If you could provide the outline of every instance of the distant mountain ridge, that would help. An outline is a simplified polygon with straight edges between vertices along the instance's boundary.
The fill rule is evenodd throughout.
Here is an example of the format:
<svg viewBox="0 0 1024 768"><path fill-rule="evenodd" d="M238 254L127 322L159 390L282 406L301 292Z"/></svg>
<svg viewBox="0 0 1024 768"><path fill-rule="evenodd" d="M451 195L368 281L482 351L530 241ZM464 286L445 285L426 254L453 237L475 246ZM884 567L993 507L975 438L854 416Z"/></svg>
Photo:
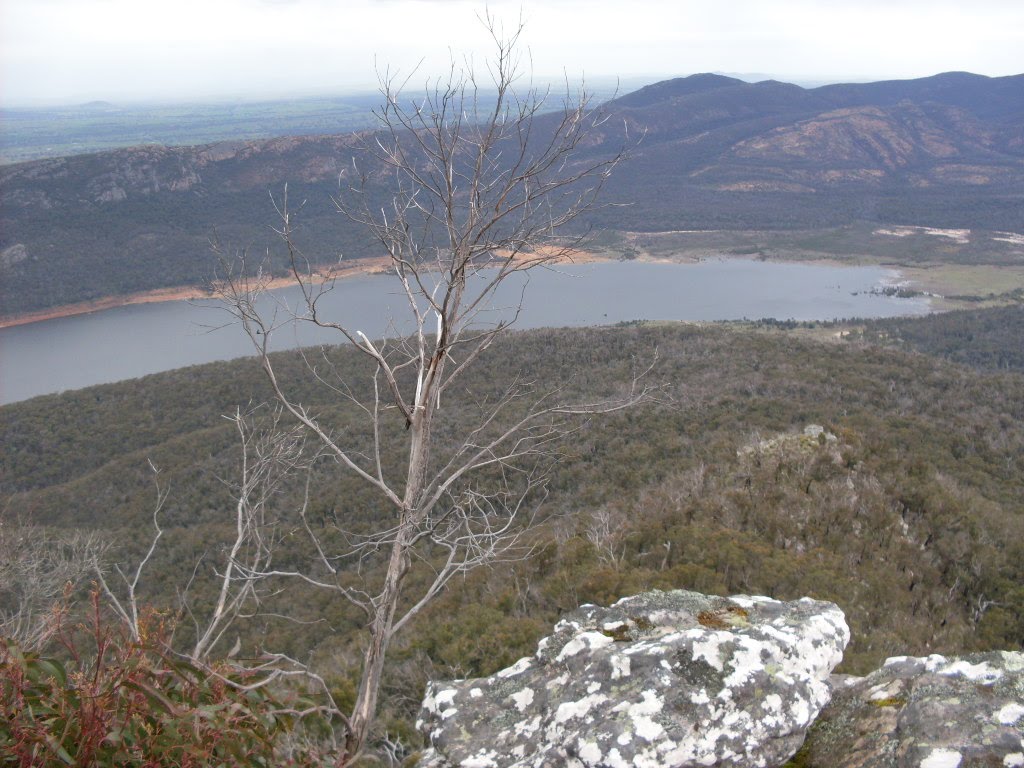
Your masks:
<svg viewBox="0 0 1024 768"><path fill-rule="evenodd" d="M917 80L822 86L810 89L770 80L752 83L721 75L700 74L649 85L606 104L611 117L583 150L592 157L613 152L627 136L644 138L611 178L604 199L628 206L608 206L593 213L591 225L632 230L818 228L860 221L1024 232L1024 75L993 78L955 71ZM293 200L306 200L302 215L307 251L314 260L372 253L372 245L335 212L329 198L358 149L358 136L349 134L226 142L194 147L144 147L25 163L0 168L0 314L7 315L115 294L202 282L214 271L208 243L215 234L226 243L263 252L272 243L273 207L268 196L289 184ZM554 118L541 115L538 128Z"/></svg>
<svg viewBox="0 0 1024 768"><path fill-rule="evenodd" d="M712 91L727 87L745 84L745 81L736 78L709 73L704 73L663 81L645 86L612 102L621 108L641 108L692 94Z"/></svg>
<svg viewBox="0 0 1024 768"><path fill-rule="evenodd" d="M919 80L824 86L813 90L771 80L752 84L721 76L699 75L649 86L612 103L628 122L646 126L647 138L636 154L643 160L669 164L673 171L686 173L700 186L722 189L742 189L742 182L776 185L782 191L823 191L832 184L852 181L876 186L889 185L922 188L936 182L977 186L1005 183L1019 196L1024 168L1024 75L994 79L967 73L948 73Z"/></svg>
<svg viewBox="0 0 1024 768"><path fill-rule="evenodd" d="M810 88L774 80L765 80L754 83L728 76L708 73L691 75L651 84L619 98L611 103L620 107L637 108L700 93L709 93L729 88L741 88L749 91L781 88L786 91L805 93L808 103L821 107L888 106L907 100L936 102L968 109L992 117L1015 118L1024 113L1024 75L992 77L965 72L947 72L919 79L882 81L864 83L832 84Z"/></svg>

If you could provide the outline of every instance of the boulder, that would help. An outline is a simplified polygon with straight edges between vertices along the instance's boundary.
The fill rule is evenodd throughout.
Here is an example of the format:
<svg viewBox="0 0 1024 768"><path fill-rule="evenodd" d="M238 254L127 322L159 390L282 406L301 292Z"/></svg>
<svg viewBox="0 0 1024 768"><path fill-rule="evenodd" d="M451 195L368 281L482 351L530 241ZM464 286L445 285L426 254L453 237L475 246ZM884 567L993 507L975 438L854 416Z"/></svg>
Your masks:
<svg viewBox="0 0 1024 768"><path fill-rule="evenodd" d="M796 763L803 768L1015 768L1024 766L1024 654L1017 652L994 652L951 658L935 655L923 658L891 657L882 668L861 679L844 681L835 688L833 699L811 731Z"/></svg>
<svg viewBox="0 0 1024 768"><path fill-rule="evenodd" d="M682 591L648 593L624 599L608 608L585 605L559 622L533 655L488 678L429 684L418 724L432 745L418 765L434 768L564 767L651 768L666 766L781 766L801 745L807 729L830 697L829 674L839 661L850 636L843 614L835 605L808 599L785 603L763 597L718 598Z"/></svg>

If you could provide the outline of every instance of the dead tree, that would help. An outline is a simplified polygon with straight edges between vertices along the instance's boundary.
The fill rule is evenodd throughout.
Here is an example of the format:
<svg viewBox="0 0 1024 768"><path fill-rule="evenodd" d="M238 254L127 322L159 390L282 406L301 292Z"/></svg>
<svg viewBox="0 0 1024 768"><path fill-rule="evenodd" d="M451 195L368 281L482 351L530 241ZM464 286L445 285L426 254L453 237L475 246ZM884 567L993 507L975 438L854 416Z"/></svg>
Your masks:
<svg viewBox="0 0 1024 768"><path fill-rule="evenodd" d="M0 521L0 637L10 637L24 648L37 651L45 645L58 625L55 614L66 608L73 591L81 587L107 549L98 535L78 532L64 535L35 525L11 525Z"/></svg>
<svg viewBox="0 0 1024 768"><path fill-rule="evenodd" d="M453 448L450 439L442 446L433 431L440 408L466 408L453 385L516 319L522 300L500 317L493 316L495 292L513 276L570 258L580 242L562 230L592 206L604 181L624 156L621 150L589 160L581 159L584 142L604 130L606 115L593 108L583 90L551 111L550 96L520 82L519 28L506 37L489 17L486 25L496 48L483 80L471 65L453 66L447 77L413 98L406 94L408 81L382 76L379 128L345 180L337 208L355 224L369 229L387 257L408 314L391 337L376 341L327 315L320 301L331 288L331 275L316 274L295 242L295 216L285 195L275 202L280 218L280 236L302 297L299 309L268 313L258 299L268 286L263 273L228 272L216 287L221 299L248 335L278 403L339 466L373 488L391 513L376 532L349 539L347 552L332 552L309 524L304 525L319 556L318 571L260 569L237 577L291 577L336 593L366 614L366 635L358 693L347 721L343 765L354 760L366 744L376 710L385 658L393 638L457 575L489 562L523 556L522 539L553 442L565 435L574 417L626 408L647 395L639 373L610 399L587 403L570 402L562 392L523 381L511 382ZM359 452L280 382L269 344L285 323L300 322L331 330L362 353L372 372L365 399L342 377L337 381L311 362L310 374L366 416L373 450ZM357 589L339 575L340 561L345 556L378 558L381 582ZM405 595L406 578L418 558L429 562L434 578L418 595ZM384 468L385 442L399 439L406 464L395 477ZM391 191L385 208L369 202L383 185Z"/></svg>
<svg viewBox="0 0 1024 768"><path fill-rule="evenodd" d="M191 648L176 650L196 664L209 665L214 648L240 617L256 615L265 596L259 574L270 566L279 529L271 511L282 482L290 473L304 469L310 460L304 453L304 434L300 426L285 428L281 425L282 412L277 407L262 414L255 408L226 417L237 433L240 452L238 479L227 483L234 503L234 537L222 544L220 551L207 558L212 569L215 596L209 608L199 611L190 604L187 587L181 594L181 613L191 618L194 632ZM164 533L160 519L170 488L160 482L158 469L149 461L153 473L156 496L152 514L154 532L146 552L133 569L123 568L118 562L109 567L97 557L90 562L91 569L110 607L137 643L142 638L144 617L139 592L140 583L157 550ZM111 569L118 579L109 578Z"/></svg>

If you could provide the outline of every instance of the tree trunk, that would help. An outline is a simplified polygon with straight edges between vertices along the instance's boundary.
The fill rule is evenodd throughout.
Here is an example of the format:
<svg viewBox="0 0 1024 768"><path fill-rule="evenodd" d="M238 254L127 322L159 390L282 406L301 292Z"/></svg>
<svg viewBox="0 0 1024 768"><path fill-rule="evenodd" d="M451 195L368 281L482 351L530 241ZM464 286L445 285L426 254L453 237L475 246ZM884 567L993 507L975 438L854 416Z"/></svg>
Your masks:
<svg viewBox="0 0 1024 768"><path fill-rule="evenodd" d="M339 766L347 766L358 756L366 742L375 716L383 668L390 640L396 610L401 591L401 584L408 569L408 557L405 524L392 545L385 582L369 629L369 642L365 653L361 681L349 722L349 729L345 741L345 748Z"/></svg>
<svg viewBox="0 0 1024 768"><path fill-rule="evenodd" d="M350 719L341 765L348 765L356 758L366 743L376 712L382 674L404 578L409 568L409 551L410 541L415 532L416 517L419 511L420 499L430 452L430 423L433 412L429 398L431 388L425 387L422 407L413 413L404 507L397 534L392 545L383 587L375 604L375 611L369 627L369 642L365 653L361 681Z"/></svg>

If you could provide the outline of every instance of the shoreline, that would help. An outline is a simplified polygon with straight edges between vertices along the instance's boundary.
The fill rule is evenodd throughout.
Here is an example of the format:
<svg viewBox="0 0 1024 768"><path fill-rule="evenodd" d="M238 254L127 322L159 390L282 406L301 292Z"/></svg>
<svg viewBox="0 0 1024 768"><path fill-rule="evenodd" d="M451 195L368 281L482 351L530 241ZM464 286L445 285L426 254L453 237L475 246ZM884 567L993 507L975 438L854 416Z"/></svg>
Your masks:
<svg viewBox="0 0 1024 768"><path fill-rule="evenodd" d="M0 330L15 327L134 305L214 298L212 289L195 286L178 286L148 290L119 296L113 296L0 318ZM335 270L334 279L342 280L361 276L385 274L392 263L388 257L370 257L356 260ZM576 251L570 256L552 260L551 265L600 263L623 260L605 253L589 251ZM632 260L637 263L680 264L698 264L710 257L682 253L675 256L663 256L641 255ZM772 259L780 262L812 264L826 266L851 266L839 259L817 258L813 259ZM273 278L265 283L265 288L272 290L296 285L295 279L289 276ZM900 277L905 276L900 266L888 264L878 264L884 268L893 271ZM726 260L750 258L733 254L716 254L715 258ZM907 282L917 282L912 278Z"/></svg>
<svg viewBox="0 0 1024 768"><path fill-rule="evenodd" d="M0 330L50 320L76 316L127 306L156 303L214 298L212 289L195 286L176 286L147 290L119 296L112 296L14 315L0 318ZM379 273L390 263L386 257L372 257L355 261L351 265L337 271L335 277L341 279ZM293 277L276 277L266 282L265 288L272 290L296 285Z"/></svg>

